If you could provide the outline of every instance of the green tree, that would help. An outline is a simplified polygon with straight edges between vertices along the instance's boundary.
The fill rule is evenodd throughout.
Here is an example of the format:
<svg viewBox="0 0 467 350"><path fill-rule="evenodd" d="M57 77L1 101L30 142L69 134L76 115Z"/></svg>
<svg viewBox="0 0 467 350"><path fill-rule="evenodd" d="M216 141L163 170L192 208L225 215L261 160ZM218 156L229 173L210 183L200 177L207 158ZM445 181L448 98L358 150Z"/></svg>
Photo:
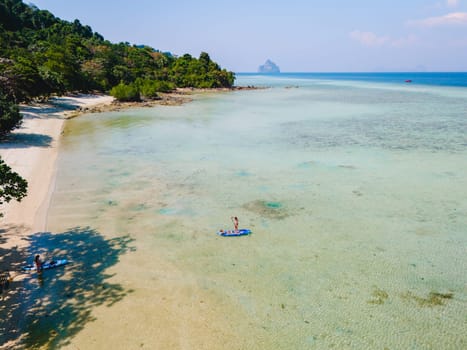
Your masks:
<svg viewBox="0 0 467 350"><path fill-rule="evenodd" d="M201 52L199 59L199 61L201 65L204 69L206 72L209 68L209 64L212 62L208 53L204 52Z"/></svg>
<svg viewBox="0 0 467 350"><path fill-rule="evenodd" d="M0 205L9 202L13 199L20 201L26 196L28 186L27 181L15 172L13 172L9 166L0 158ZM0 212L0 217L4 215Z"/></svg>
<svg viewBox="0 0 467 350"><path fill-rule="evenodd" d="M8 59L0 60L0 79L3 83L2 91L15 102L27 101L36 96L47 94L48 90L47 86L41 77L33 57L25 50L20 49L15 51L13 59Z"/></svg>
<svg viewBox="0 0 467 350"><path fill-rule="evenodd" d="M12 101L4 94L0 90L0 137L2 137L21 125L22 119L22 115L20 114L18 106Z"/></svg>
<svg viewBox="0 0 467 350"><path fill-rule="evenodd" d="M203 88L232 87L235 78L232 72L222 71L218 64L212 61L208 53L202 52L198 59L188 54L178 57L166 52L164 53L145 45L131 45L127 42L113 43L105 40L100 34L93 32L89 26L83 25L77 20L70 22L59 19L49 12L27 4L20 0L0 0L0 86L3 86L3 92L13 99L16 103L37 97L49 96L54 93L60 94L72 91L88 91L93 90L108 91L122 82L127 85L131 85L138 79L157 81L162 83L145 83L143 93L150 96L162 89L168 90L172 83L174 87L199 87Z"/></svg>

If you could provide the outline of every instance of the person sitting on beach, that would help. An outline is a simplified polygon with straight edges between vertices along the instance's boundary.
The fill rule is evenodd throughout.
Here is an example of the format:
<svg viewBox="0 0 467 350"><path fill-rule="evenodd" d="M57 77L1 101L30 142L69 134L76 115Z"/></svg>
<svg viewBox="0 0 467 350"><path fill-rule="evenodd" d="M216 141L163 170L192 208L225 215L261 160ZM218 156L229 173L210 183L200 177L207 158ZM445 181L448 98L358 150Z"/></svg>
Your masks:
<svg viewBox="0 0 467 350"><path fill-rule="evenodd" d="M234 230L236 231L240 230L238 229L239 225L239 221L237 217L235 216L236 217L231 217L231 219L233 222L234 226Z"/></svg>
<svg viewBox="0 0 467 350"><path fill-rule="evenodd" d="M42 271L42 261L40 259L40 255L36 255L34 260L36 267L36 268L38 272Z"/></svg>

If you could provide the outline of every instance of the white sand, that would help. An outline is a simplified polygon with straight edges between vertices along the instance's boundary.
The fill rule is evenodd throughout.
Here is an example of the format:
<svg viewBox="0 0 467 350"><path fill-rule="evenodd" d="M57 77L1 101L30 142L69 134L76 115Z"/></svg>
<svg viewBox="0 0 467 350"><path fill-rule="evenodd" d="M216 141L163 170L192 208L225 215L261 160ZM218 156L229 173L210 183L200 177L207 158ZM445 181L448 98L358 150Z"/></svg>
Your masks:
<svg viewBox="0 0 467 350"><path fill-rule="evenodd" d="M113 101L113 97L104 95L75 95L71 96L52 98L47 104L21 105L21 111L24 117L22 127L14 131L11 140L0 144L0 155L3 159L13 170L28 181L28 195L21 202L13 201L2 206L0 210L5 216L0 219L3 227L14 232L14 237L9 237L8 242L1 247L6 248L21 244L21 237L40 231L45 230L47 211L54 183L55 165L58 153L58 145L64 122L69 112L75 113L77 109L109 104Z"/></svg>

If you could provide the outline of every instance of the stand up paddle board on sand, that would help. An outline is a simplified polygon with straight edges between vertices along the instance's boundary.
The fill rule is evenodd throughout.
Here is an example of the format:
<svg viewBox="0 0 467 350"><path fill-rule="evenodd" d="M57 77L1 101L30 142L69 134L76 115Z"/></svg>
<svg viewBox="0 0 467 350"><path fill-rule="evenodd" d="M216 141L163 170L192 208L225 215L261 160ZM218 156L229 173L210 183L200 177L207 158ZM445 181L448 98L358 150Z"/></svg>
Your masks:
<svg viewBox="0 0 467 350"><path fill-rule="evenodd" d="M238 230L219 230L217 233L218 235L226 237L235 236L239 236L248 235L252 233L253 232L249 229L240 229Z"/></svg>
<svg viewBox="0 0 467 350"><path fill-rule="evenodd" d="M49 269L68 264L70 262L66 259L60 259L56 260L48 261L42 264L42 269L44 270ZM37 269L35 264L30 264L32 265L27 265L23 267L22 268L23 271L36 271Z"/></svg>

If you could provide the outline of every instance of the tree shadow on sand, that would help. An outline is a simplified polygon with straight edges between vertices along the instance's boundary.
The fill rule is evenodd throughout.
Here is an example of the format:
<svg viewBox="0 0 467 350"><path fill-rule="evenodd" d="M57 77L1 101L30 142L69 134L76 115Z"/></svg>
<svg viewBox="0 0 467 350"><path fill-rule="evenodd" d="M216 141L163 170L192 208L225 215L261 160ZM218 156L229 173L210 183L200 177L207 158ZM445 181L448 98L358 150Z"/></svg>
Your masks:
<svg viewBox="0 0 467 350"><path fill-rule="evenodd" d="M12 133L5 137L0 140L0 149L15 148L43 147L50 147L53 140L51 136L47 135L30 133Z"/></svg>
<svg viewBox="0 0 467 350"><path fill-rule="evenodd" d="M23 281L11 283L8 292L8 299L3 305L0 301L0 345L14 341L19 348L58 348L68 344L72 337L84 328L85 324L93 320L92 311L95 307L102 305L111 306L125 297L131 290L126 290L119 284L107 281L113 276L105 273L108 268L117 263L121 254L134 249L129 246L133 240L128 236L106 240L95 230L91 228L76 227L65 232L56 234L48 233L38 233L25 238L29 244L27 250L0 248L2 262L11 261L32 263L34 254L38 253L44 258L64 258L73 261L67 265L44 271L40 274L34 272L27 274ZM9 268L19 270L18 264Z"/></svg>

